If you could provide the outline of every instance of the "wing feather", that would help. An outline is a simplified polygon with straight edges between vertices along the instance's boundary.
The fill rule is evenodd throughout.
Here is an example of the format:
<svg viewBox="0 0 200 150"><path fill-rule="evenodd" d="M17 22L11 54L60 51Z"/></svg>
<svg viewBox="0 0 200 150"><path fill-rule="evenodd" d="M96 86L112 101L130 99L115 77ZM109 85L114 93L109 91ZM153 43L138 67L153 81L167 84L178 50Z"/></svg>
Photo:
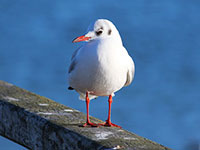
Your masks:
<svg viewBox="0 0 200 150"><path fill-rule="evenodd" d="M126 86L130 85L133 80L135 72L135 66L133 61L131 57L129 55L128 67L127 74L127 78L125 83L124 86Z"/></svg>
<svg viewBox="0 0 200 150"><path fill-rule="evenodd" d="M68 73L71 73L75 68L77 63L76 58L76 57L78 53L81 48L80 46L77 50L76 49L72 55L71 59L71 63L68 70Z"/></svg>

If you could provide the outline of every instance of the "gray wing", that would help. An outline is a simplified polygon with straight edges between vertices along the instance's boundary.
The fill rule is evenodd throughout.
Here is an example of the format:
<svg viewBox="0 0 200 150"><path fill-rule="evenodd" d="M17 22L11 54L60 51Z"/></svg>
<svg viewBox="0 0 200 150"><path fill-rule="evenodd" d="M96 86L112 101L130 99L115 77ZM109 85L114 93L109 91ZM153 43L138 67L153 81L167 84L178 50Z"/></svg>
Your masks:
<svg viewBox="0 0 200 150"><path fill-rule="evenodd" d="M71 61L75 58L78 52L81 48L80 46L78 49L73 52L71 59Z"/></svg>
<svg viewBox="0 0 200 150"><path fill-rule="evenodd" d="M124 86L126 86L130 85L133 80L135 72L135 66L133 61L131 57L129 56L128 70L127 73L127 78L125 83Z"/></svg>
<svg viewBox="0 0 200 150"><path fill-rule="evenodd" d="M73 54L72 54L70 67L69 68L68 73L71 73L75 68L77 63L76 58L76 57L78 53L81 48L80 46L77 50L75 50Z"/></svg>
<svg viewBox="0 0 200 150"><path fill-rule="evenodd" d="M70 73L74 70L77 63L75 59L73 60L72 61L69 68L68 73Z"/></svg>

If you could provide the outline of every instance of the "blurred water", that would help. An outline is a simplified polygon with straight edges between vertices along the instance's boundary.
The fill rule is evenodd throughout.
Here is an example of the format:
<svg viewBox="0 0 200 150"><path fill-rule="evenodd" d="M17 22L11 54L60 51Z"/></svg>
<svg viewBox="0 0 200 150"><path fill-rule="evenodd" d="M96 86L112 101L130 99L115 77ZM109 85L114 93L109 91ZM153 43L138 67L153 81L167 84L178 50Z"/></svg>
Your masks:
<svg viewBox="0 0 200 150"><path fill-rule="evenodd" d="M125 129L177 150L197 150L200 142L200 133L199 129L200 125L200 92L200 66L200 11L199 7L200 1L194 0L188 1L184 0L180 1L176 0L161 1L157 0L137 0L133 1L111 0L94 1L90 0L84 1L60 1L46 0L40 1L12 0L8 1L4 0L0 0L0 80L4 80L36 93L53 99L61 103L79 110L85 113L85 103L78 100L78 94L71 91L67 91L67 71L72 53L81 44L71 44L72 39L83 34L86 30L90 22L98 18L106 18L112 21L116 25L120 32L125 46L134 60L136 65L136 74L133 84L116 93L112 109L112 118L113 122L120 125ZM91 102L91 115L99 118L105 120L107 116L107 98L99 98ZM13 150L18 149L25 149L2 138L0 138L1 149Z"/></svg>

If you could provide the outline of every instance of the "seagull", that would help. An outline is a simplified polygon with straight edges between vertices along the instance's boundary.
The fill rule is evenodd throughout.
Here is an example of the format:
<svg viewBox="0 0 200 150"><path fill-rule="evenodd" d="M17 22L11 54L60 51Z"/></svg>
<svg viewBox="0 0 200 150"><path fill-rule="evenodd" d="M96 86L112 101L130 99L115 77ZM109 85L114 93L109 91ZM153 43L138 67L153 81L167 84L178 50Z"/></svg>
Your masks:
<svg viewBox="0 0 200 150"><path fill-rule="evenodd" d="M92 22L88 28L87 33L74 39L73 43L85 41L83 45L74 52L71 59L71 63L69 67L68 74L68 79L69 85L68 89L77 91L80 95L79 99L87 101L86 102L87 116L87 120L83 127L90 127L105 126L116 127L121 128L121 127L111 122L111 110L112 98L115 92L119 90L123 87L130 85L134 77L135 70L135 66L133 61L124 47L119 33L117 29L114 24L110 21L106 19L97 19L96 21ZM98 97L99 96L108 96L109 109L108 112L108 118L105 123L101 124L96 124L91 122L89 118L89 106L90 100Z"/></svg>

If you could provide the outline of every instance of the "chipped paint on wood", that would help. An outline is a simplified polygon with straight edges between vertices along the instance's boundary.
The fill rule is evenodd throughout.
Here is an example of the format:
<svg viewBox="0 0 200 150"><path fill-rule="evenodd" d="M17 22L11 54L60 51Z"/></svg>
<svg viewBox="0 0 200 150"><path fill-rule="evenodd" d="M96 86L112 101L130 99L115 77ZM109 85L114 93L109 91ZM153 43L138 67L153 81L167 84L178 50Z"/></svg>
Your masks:
<svg viewBox="0 0 200 150"><path fill-rule="evenodd" d="M39 103L39 106L48 106L50 104L43 103Z"/></svg>
<svg viewBox="0 0 200 150"><path fill-rule="evenodd" d="M12 97L6 96L2 98L9 101L18 101L20 100Z"/></svg>

